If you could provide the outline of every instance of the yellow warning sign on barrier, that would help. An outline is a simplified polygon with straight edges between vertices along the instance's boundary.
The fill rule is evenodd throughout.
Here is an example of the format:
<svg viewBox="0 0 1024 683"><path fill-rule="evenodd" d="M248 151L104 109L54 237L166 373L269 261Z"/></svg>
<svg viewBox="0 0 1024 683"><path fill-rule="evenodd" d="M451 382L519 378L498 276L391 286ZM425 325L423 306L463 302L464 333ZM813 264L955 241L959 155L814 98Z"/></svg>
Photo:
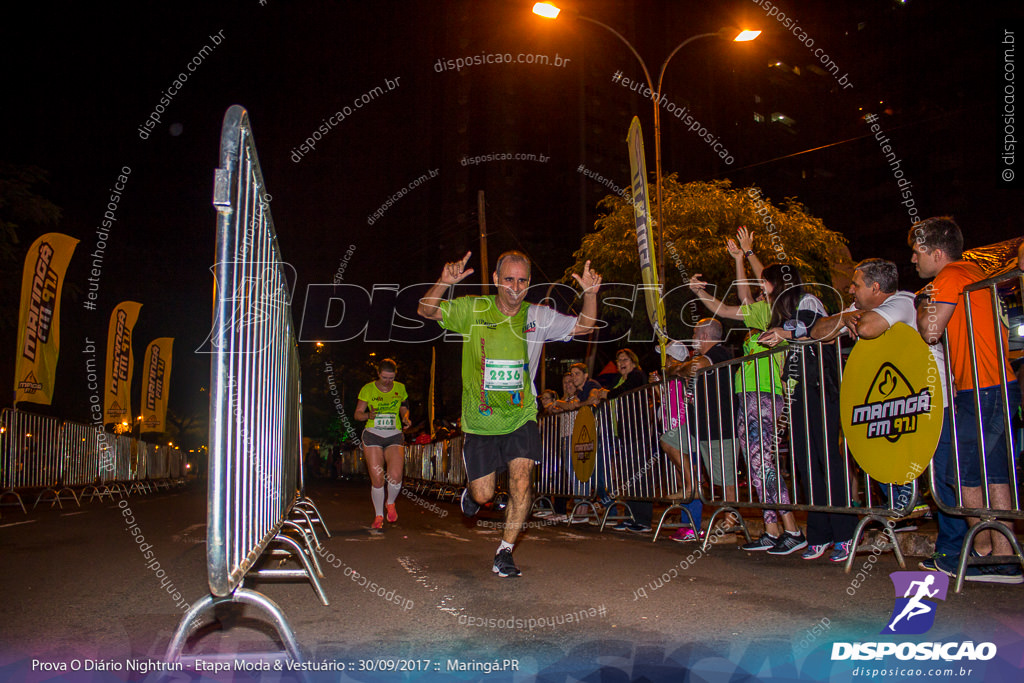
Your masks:
<svg viewBox="0 0 1024 683"><path fill-rule="evenodd" d="M573 471L580 482L588 482L592 476L596 465L597 452L596 431L596 425L593 413L589 406L584 406L578 410L573 430L571 444L571 455Z"/></svg>
<svg viewBox="0 0 1024 683"><path fill-rule="evenodd" d="M944 401L937 365L927 345L915 330L903 323L897 323L877 339L858 341L850 355L844 371L840 395L841 423L851 453L860 466L874 479L882 483L905 484L922 473L932 458L941 433Z"/></svg>

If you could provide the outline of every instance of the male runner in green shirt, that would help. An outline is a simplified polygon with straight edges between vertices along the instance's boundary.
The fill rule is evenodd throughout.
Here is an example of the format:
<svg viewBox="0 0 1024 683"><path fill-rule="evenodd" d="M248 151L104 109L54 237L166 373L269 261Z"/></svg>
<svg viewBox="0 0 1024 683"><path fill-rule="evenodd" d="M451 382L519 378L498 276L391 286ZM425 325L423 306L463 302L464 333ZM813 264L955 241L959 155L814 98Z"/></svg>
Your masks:
<svg viewBox="0 0 1024 683"><path fill-rule="evenodd" d="M475 272L465 267L472 253L468 252L461 260L447 263L437 283L420 300L418 311L422 317L438 321L444 328L463 335L463 361L462 428L466 435L463 452L468 484L460 502L465 515L472 516L494 495L496 473L508 470L510 493L502 540L493 564L493 572L504 578L521 575L512 558L512 550L531 505L531 477L533 465L540 457L540 436L536 421L537 409L533 381L543 343L588 333L595 328L600 277L586 261L582 275L573 275L584 291L582 312L578 318L559 314L550 308L523 302L530 282L530 260L523 254L512 250L499 256L493 278L497 295L461 297L453 300L441 300L446 290Z"/></svg>

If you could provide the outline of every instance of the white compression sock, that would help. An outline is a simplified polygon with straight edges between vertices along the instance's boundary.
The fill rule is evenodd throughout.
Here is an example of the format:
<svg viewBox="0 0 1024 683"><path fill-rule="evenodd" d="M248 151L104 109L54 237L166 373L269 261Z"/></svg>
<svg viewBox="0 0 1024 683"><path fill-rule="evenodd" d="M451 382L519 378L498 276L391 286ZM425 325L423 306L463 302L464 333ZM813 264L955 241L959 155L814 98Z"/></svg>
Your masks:
<svg viewBox="0 0 1024 683"><path fill-rule="evenodd" d="M387 503L392 504L396 502L398 496L402 486L401 482L395 483L388 482L387 487Z"/></svg>
<svg viewBox="0 0 1024 683"><path fill-rule="evenodd" d="M507 549L511 551L514 547L514 545L509 543L503 540L499 546L497 553L503 551L501 550Z"/></svg>
<svg viewBox="0 0 1024 683"><path fill-rule="evenodd" d="M379 487L371 487L371 494L376 516L383 516L383 509L385 497L385 491L383 486Z"/></svg>

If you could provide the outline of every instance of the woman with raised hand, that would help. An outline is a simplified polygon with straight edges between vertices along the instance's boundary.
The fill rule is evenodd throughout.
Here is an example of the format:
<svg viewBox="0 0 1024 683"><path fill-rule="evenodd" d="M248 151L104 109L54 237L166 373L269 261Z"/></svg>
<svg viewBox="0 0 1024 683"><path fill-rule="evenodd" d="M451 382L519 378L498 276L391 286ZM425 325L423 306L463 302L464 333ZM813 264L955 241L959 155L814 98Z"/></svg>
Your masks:
<svg viewBox="0 0 1024 683"><path fill-rule="evenodd" d="M848 464L840 450L840 411L835 344L813 344L804 346L790 345L784 361L782 374L789 402L791 443L797 469L807 504L847 508L852 504L847 490ZM769 329L758 340L771 348L792 340L811 340L810 331L816 321L828 315L822 301L806 291L800 273L793 268L785 289L774 298ZM811 510L807 516L807 537L809 545L802 557L807 560L817 559L833 548L829 560L835 563L845 562L853 550L853 537L858 521L856 515Z"/></svg>
<svg viewBox="0 0 1024 683"><path fill-rule="evenodd" d="M788 489L780 477L777 465L778 441L775 422L785 409L779 359L775 354L755 361L744 362L736 375L734 392L740 395L740 410L737 416L736 437L747 455L750 479L762 502L769 504L792 504ZM749 233L743 227L738 233L743 249L736 249L732 239L727 245L736 265L737 282L742 303L737 306L725 304L706 291L707 283L701 280L699 272L690 279L689 287L714 315L742 321L751 330L743 343L743 355L748 356L769 350L757 340L761 333L770 328L772 296L783 292L792 276L776 263L760 271L759 283L765 296L752 300L743 260L754 253L749 248ZM773 555L787 555L807 547L807 542L796 523L793 513L766 508L763 512L765 532L756 540L741 547L748 551L765 551ZM755 274L760 266L759 260L755 267Z"/></svg>

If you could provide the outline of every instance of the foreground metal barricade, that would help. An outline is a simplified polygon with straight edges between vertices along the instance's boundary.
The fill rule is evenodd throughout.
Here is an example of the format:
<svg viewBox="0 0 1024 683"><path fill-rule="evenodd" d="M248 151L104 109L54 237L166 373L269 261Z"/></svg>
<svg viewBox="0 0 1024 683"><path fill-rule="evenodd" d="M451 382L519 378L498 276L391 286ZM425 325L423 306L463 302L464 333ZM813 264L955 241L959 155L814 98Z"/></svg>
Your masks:
<svg viewBox="0 0 1024 683"><path fill-rule="evenodd" d="M313 529L289 520L301 494L300 367L290 303L290 289L271 216L265 187L246 110L236 104L226 112L221 135L220 165L215 178L214 205L218 210L213 327L211 334L211 391L207 553L210 594L195 602L178 626L166 653L167 661L178 661L188 635L204 617L212 617L218 604L241 603L257 606L271 618L289 657L301 661L300 649L281 609L266 596L243 587L245 576L252 573L264 578L307 578L323 603L329 604L318 578L323 576L313 548L320 546ZM257 569L260 557L283 554L300 562L301 569ZM299 511L312 507L304 501Z"/></svg>
<svg viewBox="0 0 1024 683"><path fill-rule="evenodd" d="M944 473L941 467L929 467L932 491L945 491L953 497L933 496L941 511L947 514L980 519L979 523L969 527L962 541L955 590L959 594L968 575L967 568L1004 564L1018 564L1024 567L1024 554L1012 527L998 521L1023 519L1021 477L1017 469L1018 459L1024 445L1014 430L1012 408L1021 402L1020 387L1006 371L1004 364L1000 362L999 384L994 388L999 397L996 414L983 415L981 401L985 390L958 392L962 406L947 405L946 418L949 430L949 462ZM967 294L958 305L965 307L969 344L969 360L973 377L978 377L978 354L993 353L998 360L1008 358L1009 350L1002 333L992 334L1006 325L1001 319L1010 308L1021 309L1024 287L1024 273L1019 269L972 284L963 291ZM972 556L971 552L976 536L987 529L1006 538L1015 554L1011 556ZM963 469L971 463L981 472L979 487L964 486ZM954 377L948 337L945 333L944 338L947 377ZM962 438L976 438L977 448L973 455L961 452ZM1000 465L1005 467L1007 481L1003 482L989 469ZM991 317L982 314L978 301L984 297L991 306ZM994 451L991 461L981 456L986 451ZM1002 448L995 442L1002 438ZM969 424L957 426L966 419Z"/></svg>

